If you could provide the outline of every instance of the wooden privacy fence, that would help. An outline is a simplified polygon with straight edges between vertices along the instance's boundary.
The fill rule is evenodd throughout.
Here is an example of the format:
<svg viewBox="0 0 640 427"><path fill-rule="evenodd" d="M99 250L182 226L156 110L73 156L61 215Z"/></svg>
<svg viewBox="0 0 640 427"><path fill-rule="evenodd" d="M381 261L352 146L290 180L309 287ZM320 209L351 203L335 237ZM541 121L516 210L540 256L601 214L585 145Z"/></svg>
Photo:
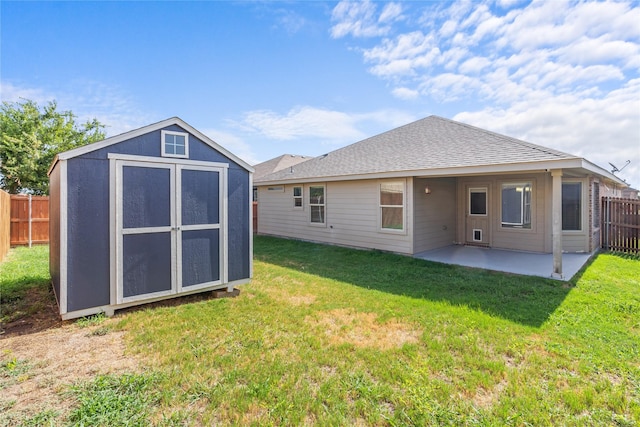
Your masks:
<svg viewBox="0 0 640 427"><path fill-rule="evenodd" d="M636 199L625 199L606 197L602 199L602 209L601 213L602 225L601 229L602 237L602 248L607 250L637 254L640 254L640 200Z"/></svg>
<svg viewBox="0 0 640 427"><path fill-rule="evenodd" d="M258 229L258 219L257 215L258 203L256 202L252 202L253 216L252 215L253 221L253 233L257 233Z"/></svg>
<svg viewBox="0 0 640 427"><path fill-rule="evenodd" d="M49 198L45 196L17 195L11 195L11 229L10 233L12 246L19 245L45 244L49 242Z"/></svg>
<svg viewBox="0 0 640 427"><path fill-rule="evenodd" d="M0 261L2 261L9 250L10 246L10 216L11 198L9 194L1 190L0 191Z"/></svg>

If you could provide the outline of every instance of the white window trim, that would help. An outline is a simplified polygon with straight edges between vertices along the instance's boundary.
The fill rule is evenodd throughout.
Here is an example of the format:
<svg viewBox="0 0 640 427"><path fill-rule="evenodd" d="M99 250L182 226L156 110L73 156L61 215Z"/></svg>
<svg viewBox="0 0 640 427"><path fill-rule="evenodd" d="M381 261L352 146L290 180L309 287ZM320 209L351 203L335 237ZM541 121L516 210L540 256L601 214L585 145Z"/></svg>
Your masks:
<svg viewBox="0 0 640 427"><path fill-rule="evenodd" d="M378 208L378 231L381 233L397 234L401 234L406 235L407 231L407 217L406 215L407 211L406 207L407 199L407 191L406 180L394 180L390 181L382 181L378 182L377 188ZM380 202L381 185L387 183L385 184L396 183L402 183L403 201L402 205L382 205ZM402 218L403 220L402 229L382 228L382 209L386 207L402 207Z"/></svg>
<svg viewBox="0 0 640 427"><path fill-rule="evenodd" d="M293 209L298 210L303 210L304 206L304 186L300 185L297 185L292 187L293 208ZM296 188L300 188L300 196L296 196L295 194L295 190ZM296 202L295 204L296 199L300 199L300 206L296 206ZM326 211L326 206L325 209Z"/></svg>
<svg viewBox="0 0 640 427"><path fill-rule="evenodd" d="M535 184L533 180L527 181L506 181L500 182L500 225L503 230L516 231L524 231L528 232L534 229L534 186ZM531 199L529 204L530 208L530 227L525 229L524 224L524 191L521 197L521 201L523 209L521 212L522 222L521 224L506 222L502 221L502 192L504 185L516 185L514 186L522 185L523 187L529 185L531 189Z"/></svg>
<svg viewBox="0 0 640 427"><path fill-rule="evenodd" d="M312 204L310 198L307 202L309 207L308 212L309 210L309 225L317 227L326 227L327 221L327 197L326 184L315 184L307 186L309 189L308 193L310 197L311 193L311 188L318 187L323 188L324 204ZM312 210L312 206L324 206L324 220L322 223L318 222L311 222Z"/></svg>
<svg viewBox="0 0 640 427"><path fill-rule="evenodd" d="M189 158L189 134L184 132L178 132L174 131L162 130L161 133L161 157L182 158ZM166 151L165 139L166 135L184 136L185 140L185 155L180 155L168 153Z"/></svg>
<svg viewBox="0 0 640 427"><path fill-rule="evenodd" d="M489 194L488 187L471 187L468 189L467 200L468 209L467 211L469 216L478 217L487 217L489 209ZM485 192L485 214L471 214L471 192Z"/></svg>

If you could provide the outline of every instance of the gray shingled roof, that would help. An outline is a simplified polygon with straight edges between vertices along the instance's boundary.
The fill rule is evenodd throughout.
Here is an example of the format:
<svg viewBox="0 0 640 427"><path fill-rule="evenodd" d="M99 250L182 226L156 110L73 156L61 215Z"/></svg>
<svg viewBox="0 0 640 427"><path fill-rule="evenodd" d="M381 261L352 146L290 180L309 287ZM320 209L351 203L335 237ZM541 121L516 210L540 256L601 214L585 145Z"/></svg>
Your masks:
<svg viewBox="0 0 640 427"><path fill-rule="evenodd" d="M254 165L255 172L254 173L254 180L259 179L264 176L268 175L272 173L286 169L290 170L291 167L303 162L310 160L312 156L306 156L285 154L258 164Z"/></svg>
<svg viewBox="0 0 640 427"><path fill-rule="evenodd" d="M391 172L407 172L434 169L496 165L529 162L574 159L578 157L559 151L530 143L458 122L436 116L431 116L369 138L297 165L292 173L288 168L255 179L256 182L273 182L281 180L340 177Z"/></svg>

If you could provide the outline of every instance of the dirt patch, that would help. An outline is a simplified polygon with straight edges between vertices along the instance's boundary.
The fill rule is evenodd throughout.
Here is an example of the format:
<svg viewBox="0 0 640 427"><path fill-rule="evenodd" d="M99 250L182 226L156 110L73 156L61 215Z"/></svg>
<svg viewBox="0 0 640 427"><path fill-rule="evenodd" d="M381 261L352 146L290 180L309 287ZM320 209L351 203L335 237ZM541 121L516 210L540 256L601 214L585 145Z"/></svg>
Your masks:
<svg viewBox="0 0 640 427"><path fill-rule="evenodd" d="M1 309L4 320L10 320L5 323L0 323L0 339L4 338L8 336L25 334L62 326L63 323L60 318L56 301L51 289L37 288L33 288L26 291L24 296L12 302L5 302Z"/></svg>
<svg viewBox="0 0 640 427"><path fill-rule="evenodd" d="M54 409L63 416L74 403L62 393L73 383L89 380L99 374L134 372L141 370L137 359L125 353L124 332L114 331L110 329L115 319L108 319L94 326L82 328L72 323L67 323L55 328L22 335L4 336L0 341L0 362L3 367L0 371L0 405L6 418L32 416L46 409Z"/></svg>
<svg viewBox="0 0 640 427"><path fill-rule="evenodd" d="M411 325L397 320L391 320L383 323L377 320L378 315L374 313L367 313L353 312L343 309L339 309L326 312L322 312L317 315L306 319L309 323L322 328L332 344L339 344L348 343L360 347L371 347L384 350L401 347L405 344L418 342L422 332Z"/></svg>
<svg viewBox="0 0 640 427"><path fill-rule="evenodd" d="M294 285L299 286L300 290L303 290L304 283L296 280L282 277L278 277L273 280L274 286L265 287L263 290L272 298L279 302L294 306L307 306L313 304L316 300L316 296L312 294L298 293L290 293L281 286L278 286L279 283L285 283L288 285Z"/></svg>
<svg viewBox="0 0 640 427"><path fill-rule="evenodd" d="M491 389L480 388L473 397L472 400L475 406L484 409L490 408L498 402L501 395L507 385L506 379L505 381L504 379L498 383Z"/></svg>

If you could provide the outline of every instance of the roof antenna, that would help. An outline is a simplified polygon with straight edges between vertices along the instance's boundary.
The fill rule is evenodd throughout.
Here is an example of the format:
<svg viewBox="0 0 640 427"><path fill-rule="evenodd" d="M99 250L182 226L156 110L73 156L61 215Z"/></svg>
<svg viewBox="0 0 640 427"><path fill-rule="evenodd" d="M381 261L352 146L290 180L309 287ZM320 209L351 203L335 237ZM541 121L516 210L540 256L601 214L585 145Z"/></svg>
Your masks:
<svg viewBox="0 0 640 427"><path fill-rule="evenodd" d="M620 172L627 166L632 162L629 160L627 160L624 165L620 168L616 167L615 165L610 162L609 163L610 166L612 167L611 172L613 174L617 173L615 172Z"/></svg>

